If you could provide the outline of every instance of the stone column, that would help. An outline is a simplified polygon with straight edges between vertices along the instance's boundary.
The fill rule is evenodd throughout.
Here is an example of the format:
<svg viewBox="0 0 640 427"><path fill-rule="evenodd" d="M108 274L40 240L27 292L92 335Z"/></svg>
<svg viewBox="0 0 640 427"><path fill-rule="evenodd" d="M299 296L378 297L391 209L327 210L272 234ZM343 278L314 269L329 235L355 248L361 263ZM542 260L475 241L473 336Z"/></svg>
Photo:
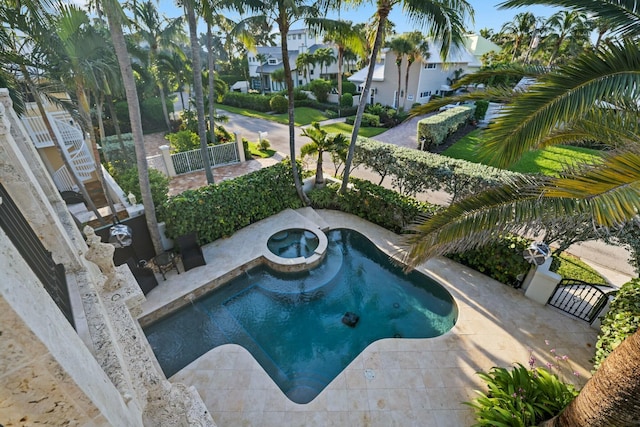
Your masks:
<svg viewBox="0 0 640 427"><path fill-rule="evenodd" d="M169 177L174 177L177 175L172 161L170 151L170 147L167 145L163 145L159 147L162 152L162 157Z"/></svg>
<svg viewBox="0 0 640 427"><path fill-rule="evenodd" d="M549 271L552 260L550 256L543 264L532 269L525 279L522 287L526 289L525 296L545 306L553 293L557 285L561 280L562 278L559 274Z"/></svg>
<svg viewBox="0 0 640 427"><path fill-rule="evenodd" d="M234 133L234 134L238 152L239 154L239 161L241 162L245 162L246 160L244 149L244 147L241 139L237 132Z"/></svg>

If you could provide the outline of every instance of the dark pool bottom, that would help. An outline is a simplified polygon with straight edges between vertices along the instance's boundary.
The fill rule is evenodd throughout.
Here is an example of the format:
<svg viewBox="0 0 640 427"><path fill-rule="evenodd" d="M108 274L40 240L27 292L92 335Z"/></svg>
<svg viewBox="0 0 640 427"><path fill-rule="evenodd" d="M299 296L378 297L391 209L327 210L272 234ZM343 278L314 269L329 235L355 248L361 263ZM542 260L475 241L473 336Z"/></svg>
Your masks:
<svg viewBox="0 0 640 427"><path fill-rule="evenodd" d="M329 232L327 255L320 266L306 273L277 273L263 266L253 269L188 306L147 327L145 333L165 373L169 377L214 347L229 343L241 345L248 350L287 396L294 402L303 404L311 401L361 352L374 341L385 338L427 338L442 335L454 326L457 316L457 309L451 295L439 284L421 273L415 272L406 275L366 238L355 231L341 229ZM348 326L341 321L347 311L360 317L355 327Z"/></svg>

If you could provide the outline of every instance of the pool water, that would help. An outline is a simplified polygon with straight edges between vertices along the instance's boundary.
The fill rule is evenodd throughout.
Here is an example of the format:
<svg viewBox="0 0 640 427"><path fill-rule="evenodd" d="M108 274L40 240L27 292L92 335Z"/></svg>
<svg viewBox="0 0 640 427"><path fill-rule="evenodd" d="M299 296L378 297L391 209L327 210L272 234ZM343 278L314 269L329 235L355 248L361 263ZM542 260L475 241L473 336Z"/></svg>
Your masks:
<svg viewBox="0 0 640 427"><path fill-rule="evenodd" d="M319 244L319 238L313 233L303 229L288 229L277 233L270 237L267 243L269 250L276 255L285 258L290 258L303 257L307 258L313 254Z"/></svg>
<svg viewBox="0 0 640 427"><path fill-rule="evenodd" d="M229 343L241 345L249 351L286 395L295 403L307 403L314 399L352 360L374 341L385 338L427 338L442 335L454 326L457 316L457 309L451 296L441 285L424 275L415 271L406 275L366 238L353 230L340 229L329 232L327 254L320 266L305 273L279 273L262 266L251 270L184 308L147 327L145 333L165 374L169 377L214 347ZM341 323L345 312L352 312L360 316L355 328Z"/></svg>

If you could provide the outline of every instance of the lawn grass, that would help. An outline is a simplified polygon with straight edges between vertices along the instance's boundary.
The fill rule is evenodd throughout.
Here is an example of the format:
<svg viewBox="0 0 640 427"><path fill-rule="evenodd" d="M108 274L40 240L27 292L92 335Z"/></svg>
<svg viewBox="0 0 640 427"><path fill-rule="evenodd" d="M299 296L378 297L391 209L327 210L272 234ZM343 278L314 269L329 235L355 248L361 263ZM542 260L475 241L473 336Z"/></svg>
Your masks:
<svg viewBox="0 0 640 427"><path fill-rule="evenodd" d="M596 271L578 258L568 254L562 253L559 255L554 255L554 258L551 269L564 278L581 280L585 282L596 284L606 284L606 280Z"/></svg>
<svg viewBox="0 0 640 427"><path fill-rule="evenodd" d="M343 122L338 123L334 123L329 125L322 126L323 129L330 133L343 133L349 136L352 134L353 126ZM389 129L381 127L361 127L359 131L359 136L368 137L372 137L380 134Z"/></svg>
<svg viewBox="0 0 640 427"><path fill-rule="evenodd" d="M221 105L219 109L249 117L259 118L276 122L283 124L288 124L288 113L278 114L260 112L243 108L236 107L225 105ZM299 107L295 109L294 117L295 123L298 126L308 125L314 121L319 121L326 120L327 116L322 112L316 109L308 107Z"/></svg>
<svg viewBox="0 0 640 427"><path fill-rule="evenodd" d="M515 172L526 173L538 173L551 176L557 176L568 165L574 165L578 162L594 163L599 161L601 155L601 151L581 147L567 146L554 146L525 153L518 162L514 164L508 169ZM447 149L442 154L449 157L461 159L479 163L475 150L476 147L482 139L482 130L474 130Z"/></svg>
<svg viewBox="0 0 640 427"><path fill-rule="evenodd" d="M274 150L270 149L264 150L260 150L258 147L258 143L249 142L248 144L249 150L254 157L267 158L271 157L277 152Z"/></svg>

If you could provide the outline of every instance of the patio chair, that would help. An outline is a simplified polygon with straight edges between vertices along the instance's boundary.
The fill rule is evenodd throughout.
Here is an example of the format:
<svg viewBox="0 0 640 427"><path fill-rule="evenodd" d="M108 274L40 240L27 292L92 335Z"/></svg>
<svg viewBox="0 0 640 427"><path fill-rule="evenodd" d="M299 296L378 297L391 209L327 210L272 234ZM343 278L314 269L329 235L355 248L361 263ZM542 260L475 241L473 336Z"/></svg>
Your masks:
<svg viewBox="0 0 640 427"><path fill-rule="evenodd" d="M181 256L184 269L186 271L202 265L206 265L202 250L198 243L197 234L195 232L180 236L175 239L176 244L178 245Z"/></svg>
<svg viewBox="0 0 640 427"><path fill-rule="evenodd" d="M134 258L129 258L126 263L129 267L134 277L138 283L144 295L145 295L158 285L158 283L154 273L152 269L139 265Z"/></svg>

